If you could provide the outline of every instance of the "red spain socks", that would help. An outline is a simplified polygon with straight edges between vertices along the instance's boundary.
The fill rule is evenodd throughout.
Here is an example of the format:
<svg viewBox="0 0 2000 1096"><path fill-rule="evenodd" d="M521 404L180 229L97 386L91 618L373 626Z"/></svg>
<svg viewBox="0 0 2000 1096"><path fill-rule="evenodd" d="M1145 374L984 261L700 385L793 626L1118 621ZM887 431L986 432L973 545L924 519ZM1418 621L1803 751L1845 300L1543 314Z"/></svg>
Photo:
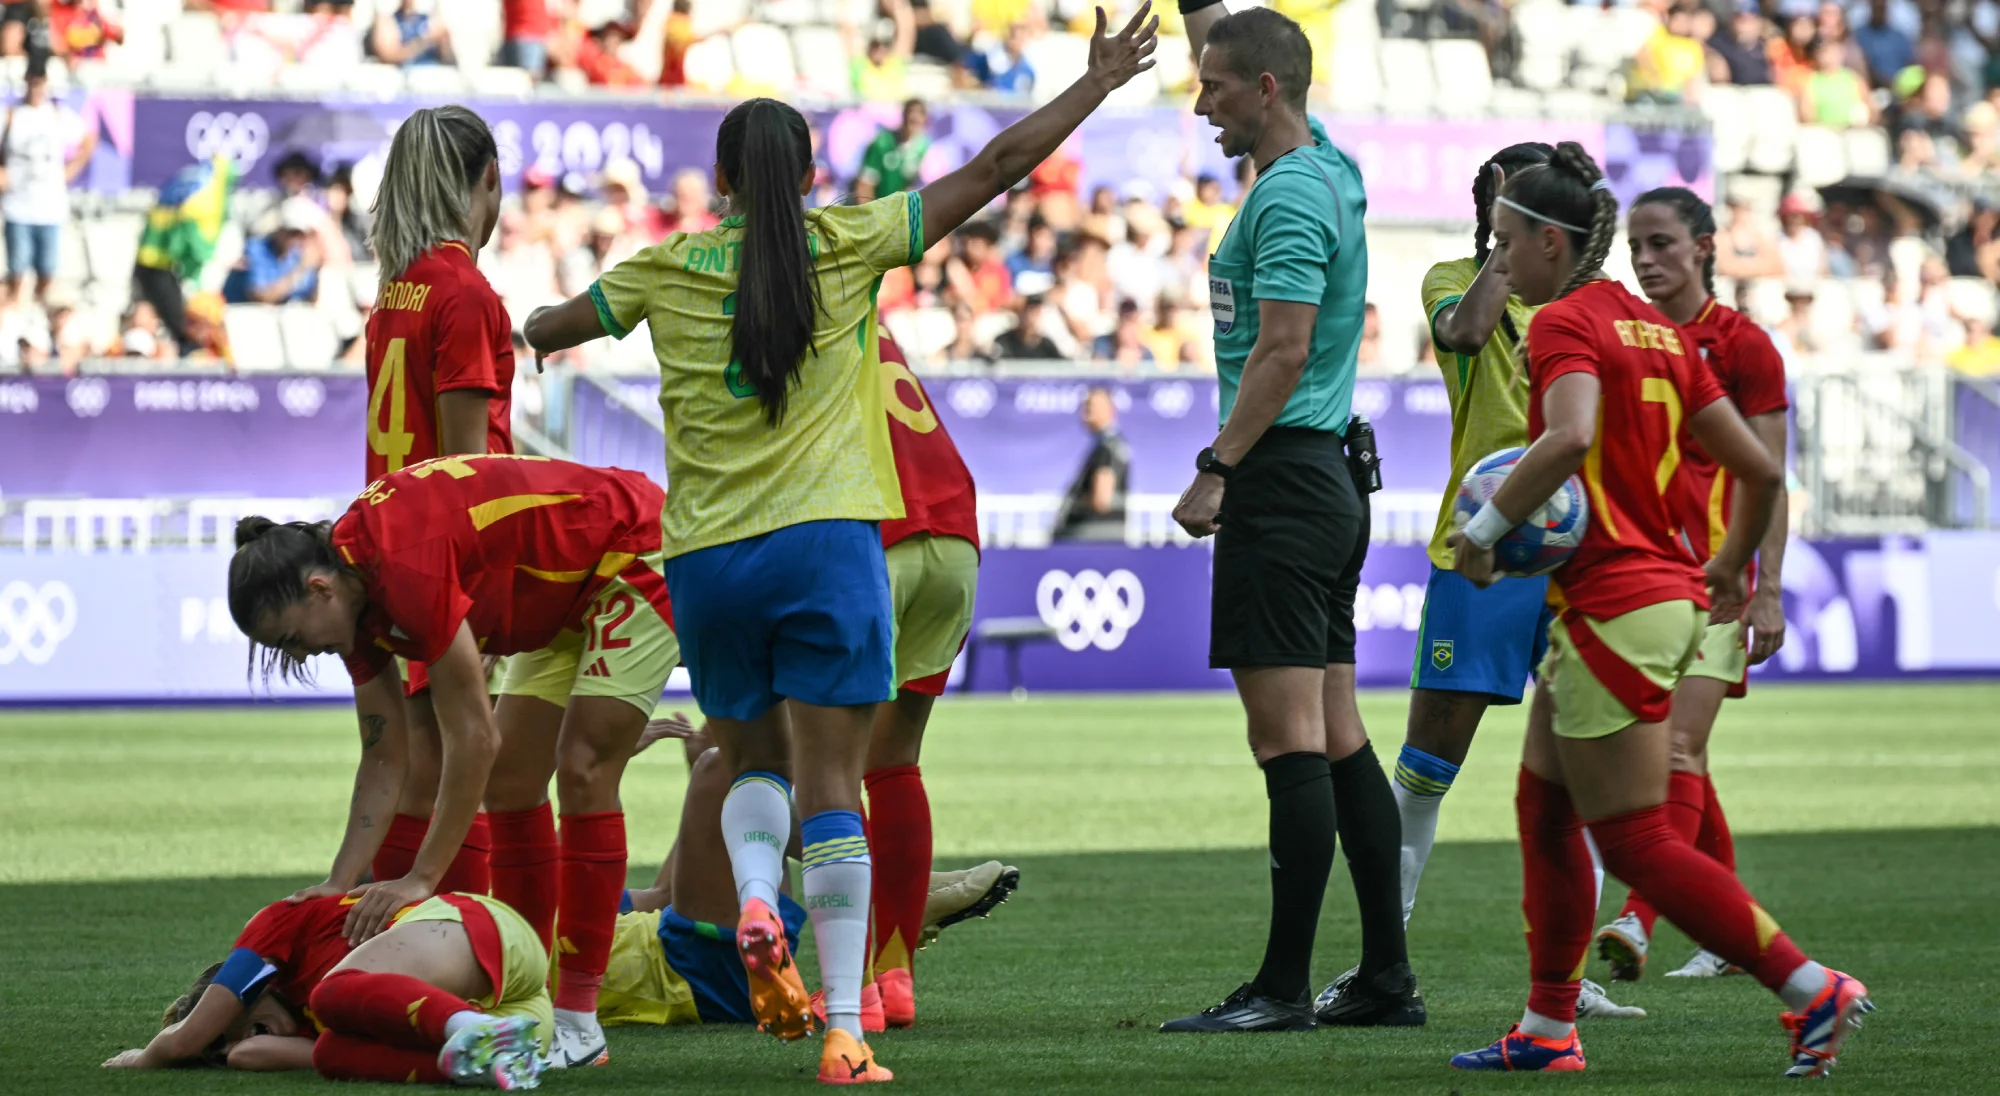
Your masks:
<svg viewBox="0 0 2000 1096"><path fill-rule="evenodd" d="M535 930L546 949L553 950L559 891L559 852L553 811L548 802L526 811L489 812L490 841L491 895L516 910Z"/></svg>
<svg viewBox="0 0 2000 1096"><path fill-rule="evenodd" d="M868 839L873 866L872 901L876 923L871 969L878 975L892 969L913 970L913 951L921 931L933 853L931 814L919 765L875 769L864 776L869 808Z"/></svg>
<svg viewBox="0 0 2000 1096"><path fill-rule="evenodd" d="M438 893L456 893L487 894L491 889L489 860L490 850L490 824L486 812L479 812L475 817L461 846L438 887Z"/></svg>
<svg viewBox="0 0 2000 1096"><path fill-rule="evenodd" d="M461 1011L481 1011L466 1000L407 975L346 969L333 972L321 981L309 997L313 1017L326 1029L412 1050L426 1050L434 1056L446 1041L445 1022Z"/></svg>
<svg viewBox="0 0 2000 1096"><path fill-rule="evenodd" d="M1736 865L1732 835L1711 778L1705 774L1703 778L1706 792L1705 808L1699 833L1695 841L1696 847L1716 860L1733 873Z"/></svg>
<svg viewBox="0 0 2000 1096"><path fill-rule="evenodd" d="M1565 788L1535 774L1523 766L1519 774L1516 803L1523 862L1523 904L1532 980L1528 1009L1557 1022L1574 1022L1581 976L1590 940L1595 909L1595 874L1583 827Z"/></svg>
<svg viewBox="0 0 2000 1096"><path fill-rule="evenodd" d="M560 901L557 946L558 981L554 1007L580 1012L595 1013L598 992L607 966L627 872L626 820L622 811L564 815L561 820Z"/></svg>
<svg viewBox="0 0 2000 1096"><path fill-rule="evenodd" d="M1753 974L1765 987L1776 989L1808 958L1793 944L1727 868L1680 838L1669 825L1664 805L1592 822L1591 829L1609 871L1646 896L1665 916L1702 947Z"/></svg>
<svg viewBox="0 0 2000 1096"><path fill-rule="evenodd" d="M314 1044L312 1059L314 1067L320 1075L331 1080L338 1080L417 1084L449 1084L451 1079L438 1068L436 1050L417 1050L394 1046L328 1030L321 1033Z"/></svg>
<svg viewBox="0 0 2000 1096"><path fill-rule="evenodd" d="M376 881L394 880L406 876L413 865L429 824L429 817L396 813L381 845L371 864L371 873Z"/></svg>
<svg viewBox="0 0 2000 1096"><path fill-rule="evenodd" d="M1674 833L1690 845L1694 845L1702 827L1710 787L1704 775L1673 770L1669 777L1668 798L1665 807L1667 820ZM1637 915L1650 939L1659 914L1635 887L1629 893L1620 915Z"/></svg>

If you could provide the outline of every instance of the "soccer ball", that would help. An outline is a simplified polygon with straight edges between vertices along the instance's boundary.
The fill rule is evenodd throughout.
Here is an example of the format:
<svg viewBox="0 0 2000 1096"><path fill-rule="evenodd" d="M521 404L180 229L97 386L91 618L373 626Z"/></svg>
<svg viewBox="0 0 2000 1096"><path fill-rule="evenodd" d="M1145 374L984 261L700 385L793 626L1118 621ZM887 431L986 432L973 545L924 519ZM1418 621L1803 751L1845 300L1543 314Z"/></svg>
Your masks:
<svg viewBox="0 0 2000 1096"><path fill-rule="evenodd" d="M1585 491L1579 478L1572 475L1551 498L1494 544L1496 572L1517 577L1533 577L1549 574L1573 556L1585 534L1588 514ZM1494 452L1472 465L1459 486L1455 510L1455 524L1461 530L1501 486L1526 451L1522 446Z"/></svg>

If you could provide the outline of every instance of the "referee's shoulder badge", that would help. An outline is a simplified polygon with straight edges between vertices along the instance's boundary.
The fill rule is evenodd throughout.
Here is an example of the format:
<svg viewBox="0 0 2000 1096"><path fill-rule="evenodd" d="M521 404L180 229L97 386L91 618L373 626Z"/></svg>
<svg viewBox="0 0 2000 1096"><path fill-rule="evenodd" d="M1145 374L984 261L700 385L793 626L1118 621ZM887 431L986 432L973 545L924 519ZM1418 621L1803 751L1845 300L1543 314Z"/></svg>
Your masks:
<svg viewBox="0 0 2000 1096"><path fill-rule="evenodd" d="M1434 640L1431 646L1430 661L1434 668L1439 671L1445 671L1451 668L1454 658L1454 645L1452 640Z"/></svg>

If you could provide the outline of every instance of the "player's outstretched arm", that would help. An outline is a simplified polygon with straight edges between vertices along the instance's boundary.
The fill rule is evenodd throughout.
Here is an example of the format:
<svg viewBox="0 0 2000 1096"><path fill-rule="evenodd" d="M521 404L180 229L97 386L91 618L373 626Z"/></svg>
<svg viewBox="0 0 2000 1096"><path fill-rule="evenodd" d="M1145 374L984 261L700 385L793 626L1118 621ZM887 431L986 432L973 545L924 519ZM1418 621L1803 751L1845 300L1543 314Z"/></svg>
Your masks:
<svg viewBox="0 0 2000 1096"><path fill-rule="evenodd" d="M1744 573L1757 546L1765 538L1783 483L1783 468L1727 399L1714 399L1688 419L1688 428L1704 449L1737 481L1727 534L1704 569L1711 589L1711 622L1738 620L1746 597Z"/></svg>
<svg viewBox="0 0 2000 1096"><path fill-rule="evenodd" d="M605 336L604 325L589 294L583 292L558 305L539 307L532 311L523 325L524 338L535 353L537 372L541 372L543 358Z"/></svg>
<svg viewBox="0 0 2000 1096"><path fill-rule="evenodd" d="M1091 39L1087 72L1053 100L1002 132L962 167L921 189L925 249L930 248L1034 170L1115 90L1154 65L1158 20L1147 0L1119 33L1107 36L1107 18L1103 8L1096 8L1096 29Z"/></svg>
<svg viewBox="0 0 2000 1096"><path fill-rule="evenodd" d="M1210 29L1223 18L1232 12L1225 0L1180 0L1180 9L1191 50L1198 65Z"/></svg>
<svg viewBox="0 0 2000 1096"><path fill-rule="evenodd" d="M1446 537L1455 552L1455 571L1483 587L1494 581L1492 544L1555 494L1581 466L1595 439L1601 384L1595 373L1578 371L1558 376L1543 393L1544 433L1532 443L1499 490L1466 526Z"/></svg>
<svg viewBox="0 0 2000 1096"><path fill-rule="evenodd" d="M356 886L379 849L395 811L407 762L407 732L401 686L393 665L356 689L355 700L361 748L345 833L325 882L292 894L287 901L298 902L317 897L344 894Z"/></svg>
<svg viewBox="0 0 2000 1096"><path fill-rule="evenodd" d="M245 1007L235 993L223 985L211 984L185 1019L162 1028L144 1048L124 1051L103 1063L106 1068L160 1069L198 1058L244 1014Z"/></svg>

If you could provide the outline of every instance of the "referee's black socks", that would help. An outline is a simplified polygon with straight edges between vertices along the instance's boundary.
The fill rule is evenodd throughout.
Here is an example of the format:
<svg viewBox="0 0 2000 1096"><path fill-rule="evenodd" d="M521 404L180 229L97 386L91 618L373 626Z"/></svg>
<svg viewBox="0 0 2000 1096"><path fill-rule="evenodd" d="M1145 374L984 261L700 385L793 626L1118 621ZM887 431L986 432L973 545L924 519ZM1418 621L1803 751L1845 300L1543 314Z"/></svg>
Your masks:
<svg viewBox="0 0 2000 1096"><path fill-rule="evenodd" d="M1400 884L1401 818L1391 787L1370 744L1364 744L1358 751L1330 765L1340 843L1347 860L1356 894L1362 937L1362 956L1358 978L1365 984L1375 975L1407 960Z"/></svg>
<svg viewBox="0 0 2000 1096"><path fill-rule="evenodd" d="M1262 764L1269 800L1269 847L1271 860L1272 908L1266 954L1254 984L1269 997L1289 1002L1298 1000L1309 988L1310 968L1316 930L1339 827L1335 798L1335 782L1325 753L1303 752L1275 756ZM1397 864L1399 840L1395 835L1399 823L1393 799L1384 783L1382 793L1388 799L1392 833L1389 880L1392 911L1397 915L1400 941L1400 896Z"/></svg>

